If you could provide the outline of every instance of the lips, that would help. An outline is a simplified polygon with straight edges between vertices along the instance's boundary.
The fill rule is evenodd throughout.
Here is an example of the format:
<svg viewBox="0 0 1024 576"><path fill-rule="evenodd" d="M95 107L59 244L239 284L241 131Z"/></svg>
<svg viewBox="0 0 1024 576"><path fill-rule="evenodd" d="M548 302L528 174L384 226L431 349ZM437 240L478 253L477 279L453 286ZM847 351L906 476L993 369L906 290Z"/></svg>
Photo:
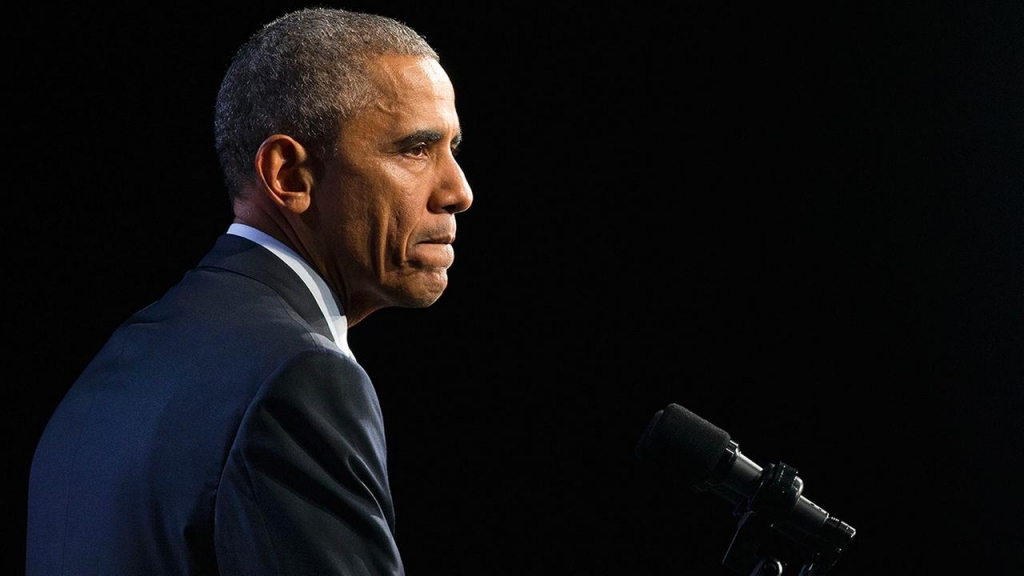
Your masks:
<svg viewBox="0 0 1024 576"><path fill-rule="evenodd" d="M430 233L426 239L420 241L419 243L426 244L452 244L455 240L455 232L439 231L434 233Z"/></svg>

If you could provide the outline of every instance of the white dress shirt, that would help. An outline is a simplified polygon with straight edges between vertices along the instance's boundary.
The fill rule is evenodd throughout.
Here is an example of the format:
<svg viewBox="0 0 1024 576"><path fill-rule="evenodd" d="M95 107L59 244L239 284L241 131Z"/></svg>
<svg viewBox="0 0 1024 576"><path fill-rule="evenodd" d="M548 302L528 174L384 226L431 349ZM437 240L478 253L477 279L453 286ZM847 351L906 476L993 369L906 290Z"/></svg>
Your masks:
<svg viewBox="0 0 1024 576"><path fill-rule="evenodd" d="M294 251L276 239L250 226L232 222L227 232L248 239L261 245L277 256L293 270L300 277L314 297L329 326L334 341L344 354L354 359L354 355L347 342L347 318L339 309L332 292L320 275Z"/></svg>

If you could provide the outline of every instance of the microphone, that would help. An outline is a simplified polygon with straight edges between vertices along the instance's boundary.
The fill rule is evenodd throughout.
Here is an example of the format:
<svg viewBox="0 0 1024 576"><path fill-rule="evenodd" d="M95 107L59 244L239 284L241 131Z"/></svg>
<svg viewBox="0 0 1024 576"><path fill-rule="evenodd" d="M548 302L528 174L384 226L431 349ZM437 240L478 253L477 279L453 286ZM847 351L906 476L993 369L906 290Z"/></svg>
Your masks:
<svg viewBox="0 0 1024 576"><path fill-rule="evenodd" d="M771 464L764 468L743 455L728 433L678 404L670 404L655 414L635 447L636 458L661 474L670 482L685 485L697 492L711 492L736 505L736 515L755 516L770 529L829 558L828 566L819 566L814 573L820 574L828 569L855 534L855 530L803 496L803 482L796 474L796 470L782 463Z"/></svg>

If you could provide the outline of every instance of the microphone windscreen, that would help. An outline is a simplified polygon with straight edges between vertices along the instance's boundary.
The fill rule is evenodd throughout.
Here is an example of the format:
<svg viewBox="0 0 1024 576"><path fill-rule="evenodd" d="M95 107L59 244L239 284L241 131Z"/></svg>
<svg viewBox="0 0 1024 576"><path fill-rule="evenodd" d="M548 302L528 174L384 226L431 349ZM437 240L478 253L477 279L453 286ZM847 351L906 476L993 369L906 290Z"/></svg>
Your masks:
<svg viewBox="0 0 1024 576"><path fill-rule="evenodd" d="M635 447L635 454L638 460L658 471L671 481L685 484L697 489L702 482L708 478L725 454L731 439L728 433L681 406L677 404L670 404L655 414Z"/></svg>

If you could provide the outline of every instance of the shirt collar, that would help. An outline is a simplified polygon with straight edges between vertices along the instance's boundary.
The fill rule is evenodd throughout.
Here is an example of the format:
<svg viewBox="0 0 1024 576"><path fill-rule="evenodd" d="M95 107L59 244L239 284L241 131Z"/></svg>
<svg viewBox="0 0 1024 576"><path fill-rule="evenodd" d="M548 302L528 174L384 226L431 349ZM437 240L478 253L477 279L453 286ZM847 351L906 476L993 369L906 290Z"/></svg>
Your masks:
<svg viewBox="0 0 1024 576"><path fill-rule="evenodd" d="M354 355L347 342L347 319L340 309L332 292L320 275L294 251L283 243L263 232L245 224L233 223L228 227L228 233L243 237L259 244L277 256L293 270L305 284L315 299L327 322L334 340L343 353L354 359Z"/></svg>

